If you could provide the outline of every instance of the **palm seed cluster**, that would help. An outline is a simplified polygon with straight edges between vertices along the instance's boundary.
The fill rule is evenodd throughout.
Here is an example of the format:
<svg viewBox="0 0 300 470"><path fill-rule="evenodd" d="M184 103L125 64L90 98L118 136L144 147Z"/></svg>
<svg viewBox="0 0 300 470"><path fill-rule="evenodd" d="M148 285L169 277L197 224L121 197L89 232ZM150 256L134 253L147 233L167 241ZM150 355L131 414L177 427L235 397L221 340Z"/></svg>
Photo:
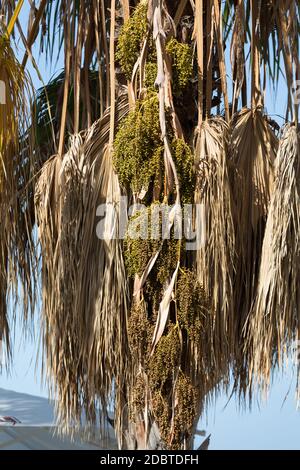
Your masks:
<svg viewBox="0 0 300 470"><path fill-rule="evenodd" d="M122 69L127 78L130 80L135 63L139 56L140 52L141 44L147 32L147 9L148 7L146 2L140 2L131 16L129 20L125 23L121 29L118 40L118 47L117 49L116 58L119 62Z"/></svg>
<svg viewBox="0 0 300 470"><path fill-rule="evenodd" d="M195 343L199 342L204 328L205 320L209 313L210 305L206 294L197 277L196 273L192 270L188 269L183 269L178 278L176 295L177 294L178 319L180 327L188 333L189 339L195 341Z"/></svg>
<svg viewBox="0 0 300 470"><path fill-rule="evenodd" d="M151 341L154 329L154 323L148 319L144 301L143 300L139 302L134 302L131 310L130 317L128 323L128 330L129 344L132 355L133 354L140 357L141 362L150 355L150 351Z"/></svg>
<svg viewBox="0 0 300 470"><path fill-rule="evenodd" d="M161 228L162 215L168 203L174 203L166 195L166 177L164 167L164 148L161 135L158 91L155 86L158 67L155 45L152 38L148 38L147 57L144 70L144 88L139 98L119 126L115 137L113 161L121 185L125 191L147 206L131 215L123 249L127 273L133 284L135 279L141 278L151 258L159 251L159 255L143 287L142 298L133 300L128 325L128 335L131 354L139 361L129 398L129 412L132 419L137 421L141 419L146 398L145 376L148 381L151 397L151 408L165 446L171 448L179 448L183 432L187 438L192 429L197 410L196 389L185 370L186 342L197 342L200 338L203 319L209 307L206 295L193 270L181 268L175 291L176 299L171 305L169 319L164 333L152 352L151 345L156 322L164 292L179 262L184 265L186 259L182 240L175 239L173 226L168 239L164 239ZM126 77L130 79L146 35L147 23L147 8L142 1L121 29L117 47L117 59ZM194 157L192 149L183 137L177 138L173 129L170 110L166 109L168 138L180 185L181 203L192 204L195 185ZM174 95L178 97L182 95L193 75L193 66L191 46L172 38L167 41L166 52L172 65L172 83ZM175 391L176 398L175 415L172 416L172 395ZM154 218L156 212L160 214Z"/></svg>
<svg viewBox="0 0 300 470"><path fill-rule="evenodd" d="M191 47L187 44L181 43L175 38L171 38L168 42L166 46L166 51L170 56L172 60L173 66L172 70L173 72L173 87L175 95L181 95L185 89L189 82L192 77L193 72L192 53Z"/></svg>
<svg viewBox="0 0 300 470"><path fill-rule="evenodd" d="M121 185L128 190L132 190L133 194L140 194L143 189L147 190L150 184L155 185L159 185L159 177L162 164L163 149L160 136L159 115L159 104L157 94L153 92L148 92L145 99L141 100L136 103L135 107L123 121L116 136L114 144L114 162L119 178Z"/></svg>

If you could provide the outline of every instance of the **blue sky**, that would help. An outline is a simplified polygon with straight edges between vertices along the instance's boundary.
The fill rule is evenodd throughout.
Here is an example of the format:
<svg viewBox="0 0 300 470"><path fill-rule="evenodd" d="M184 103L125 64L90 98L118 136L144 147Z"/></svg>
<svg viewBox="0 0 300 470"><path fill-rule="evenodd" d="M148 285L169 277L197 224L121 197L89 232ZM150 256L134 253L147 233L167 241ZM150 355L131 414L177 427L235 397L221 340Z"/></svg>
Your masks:
<svg viewBox="0 0 300 470"><path fill-rule="evenodd" d="M265 403L254 404L252 412L240 410L234 397L227 406L228 397L224 396L218 398L215 403L211 405L199 425L199 429L203 429L212 434L210 449L300 449L300 414L296 409L296 403L294 395L295 389L295 379L291 368L287 367L282 375L276 374L269 398ZM40 384L40 364L36 365L36 358L38 354L38 342L28 340L24 342L21 337L20 327L17 326L15 335L13 365L11 376L0 375L0 387L34 395L47 396L47 389ZM285 80L281 76L277 93L272 92L267 95L266 106L269 115L285 115L285 104L287 94ZM45 83L50 79L54 72L58 73L62 65L60 60L53 70L46 64L44 59L38 60L38 50L35 46L33 53L37 61ZM29 62L28 70L32 75L35 87L39 89L41 85L34 70ZM25 24L24 20L28 14L28 1L26 1L21 16L21 24ZM21 44L18 53L21 58L25 52ZM282 119L277 118L279 123L282 124ZM38 323L35 327L38 331Z"/></svg>

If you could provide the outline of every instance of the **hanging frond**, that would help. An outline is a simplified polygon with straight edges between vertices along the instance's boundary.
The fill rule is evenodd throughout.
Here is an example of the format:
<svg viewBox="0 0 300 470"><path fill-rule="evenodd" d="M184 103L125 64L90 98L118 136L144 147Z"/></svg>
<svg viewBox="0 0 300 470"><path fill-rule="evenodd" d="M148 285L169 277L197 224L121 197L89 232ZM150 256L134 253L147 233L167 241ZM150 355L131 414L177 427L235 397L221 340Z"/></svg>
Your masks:
<svg viewBox="0 0 300 470"><path fill-rule="evenodd" d="M203 122L197 137L195 155L197 170L197 183L195 197L197 215L196 224L200 224L199 230L204 231L204 239L196 254L196 262L198 278L206 291L211 301L213 314L211 335L211 340L214 345L213 349L214 361L221 370L228 363L230 343L233 339L233 284L235 249L235 235L232 214L232 198L229 180L228 157L229 127L220 116Z"/></svg>
<svg viewBox="0 0 300 470"><path fill-rule="evenodd" d="M83 409L89 423L95 422L97 414L97 403L99 399L103 418L112 397L115 397L115 417L117 429L122 415L122 389L126 376L126 337L127 285L120 242L117 231L118 213L121 194L117 178L113 170L110 152L107 145L109 132L108 121L105 117L94 125L85 133L71 137L69 150L62 158L55 156L46 163L36 187L35 197L36 213L42 253L43 308L44 328L44 347L49 379L53 386L53 392L57 399L59 421L66 427L79 423ZM101 204L105 206L103 237L98 238L96 213ZM118 109L118 120L127 111L127 104L122 102Z"/></svg>
<svg viewBox="0 0 300 470"><path fill-rule="evenodd" d="M28 78L17 61L8 39L4 33L4 29L0 29L0 72L1 92L0 115L0 212L1 216L0 255L1 264L0 269L1 282L0 331L0 339L4 338L8 346L8 325L6 317L7 303L11 292L14 312L20 299L20 306L26 319L29 310L33 311L35 298L35 276L36 258L32 232L34 220L33 209L33 188L32 179L34 175L35 165L34 161L36 157L32 151L32 132L27 132L31 124L31 117L30 102L32 89Z"/></svg>
<svg viewBox="0 0 300 470"><path fill-rule="evenodd" d="M275 182L267 222L262 251L258 285L254 305L249 318L249 360L251 365L250 373L264 385L268 385L273 367L278 364L283 364L283 359L287 358L290 353L295 354L294 348L299 340L300 271L300 142L299 133L295 125L288 124L284 129L280 142L276 164Z"/></svg>
<svg viewBox="0 0 300 470"><path fill-rule="evenodd" d="M239 333L252 306L253 297L256 290L263 238L274 181L274 163L278 144L277 139L261 111L244 109L237 115L232 124L231 149L231 154L233 202L233 214L236 237L236 258L235 267L236 271L234 287L235 299L235 325Z"/></svg>

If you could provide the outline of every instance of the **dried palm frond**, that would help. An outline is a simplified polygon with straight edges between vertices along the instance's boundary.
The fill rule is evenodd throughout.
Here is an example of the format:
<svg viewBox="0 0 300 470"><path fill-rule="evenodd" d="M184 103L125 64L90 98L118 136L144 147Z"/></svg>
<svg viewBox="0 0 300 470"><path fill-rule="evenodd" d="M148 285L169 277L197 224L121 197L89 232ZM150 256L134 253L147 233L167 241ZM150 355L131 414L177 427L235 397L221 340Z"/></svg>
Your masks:
<svg viewBox="0 0 300 470"><path fill-rule="evenodd" d="M30 119L31 115L28 101L31 95L31 86L28 78L17 61L8 39L0 28L0 72L1 90L5 95L1 97L0 110L0 213L1 217L0 250L1 303L0 308L0 340L3 335L8 345L8 327L6 318L6 304L10 292L12 293L13 307L21 300L25 318L30 308L34 303L35 277L34 273L35 263L34 245L32 237L33 215L33 197L31 180L34 174L34 156L32 152L31 143L32 134L26 132L30 125Z"/></svg>
<svg viewBox="0 0 300 470"><path fill-rule="evenodd" d="M228 353L229 343L232 339L233 327L232 313L233 309L233 286L235 238L232 214L232 197L229 183L228 164L227 160L229 129L225 121L220 116L203 122L197 138L195 154L197 170L197 183L195 197L195 203L204 207L196 223L203 224L202 228L205 232L204 244L197 250L196 261L198 278L206 291L211 301L213 316L211 327L211 339L214 345L214 361L221 370L223 361L228 360Z"/></svg>
<svg viewBox="0 0 300 470"><path fill-rule="evenodd" d="M235 326L240 333L251 307L257 285L258 271L260 262L262 245L271 195L273 190L274 172L274 163L278 144L277 139L261 111L244 109L236 117L232 124L231 153L233 200L233 209L236 239L236 271L234 287L235 299Z"/></svg>
<svg viewBox="0 0 300 470"><path fill-rule="evenodd" d="M235 15L232 35L230 55L234 81L233 102L233 107L232 109L233 115L238 104L238 100L241 90L242 94L243 106L246 106L246 95L247 91L245 88L246 84L245 79L246 79L245 66L245 46L246 38L245 9L244 0L237 0L235 7Z"/></svg>
<svg viewBox="0 0 300 470"><path fill-rule="evenodd" d="M251 372L264 383L268 385L273 366L281 362L289 353L293 340L299 340L299 334L300 320L299 316L300 294L300 155L300 138L296 126L288 124L284 129L280 142L276 164L276 177L269 212L263 246L256 300L249 319L249 337Z"/></svg>
<svg viewBox="0 0 300 470"><path fill-rule="evenodd" d="M83 409L89 423L96 421L97 402L100 401L103 417L112 396L116 398L115 420L117 428L123 412L118 406L121 402L122 386L126 376L126 337L123 332L126 327L127 294L126 279L120 242L117 238L118 216L120 192L117 178L113 171L110 150L107 146L109 131L107 112L103 119L93 125L86 133L73 136L67 153L61 158L57 156L48 161L45 165L36 187L35 202L42 256L44 344L49 380L58 399L58 418L65 428L80 422ZM99 204L106 204L106 213L104 221L106 238L99 239L96 232L97 224L96 215ZM117 110L118 119L127 112L127 104L122 101ZM112 218L112 210L116 211Z"/></svg>

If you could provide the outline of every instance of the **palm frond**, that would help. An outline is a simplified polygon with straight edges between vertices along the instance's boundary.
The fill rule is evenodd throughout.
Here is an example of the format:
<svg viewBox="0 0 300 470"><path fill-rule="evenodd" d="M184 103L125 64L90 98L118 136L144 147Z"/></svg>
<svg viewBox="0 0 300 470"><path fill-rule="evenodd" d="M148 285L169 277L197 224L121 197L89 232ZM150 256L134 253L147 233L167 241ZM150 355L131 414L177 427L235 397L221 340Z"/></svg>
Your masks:
<svg viewBox="0 0 300 470"><path fill-rule="evenodd" d="M214 355L214 361L221 370L229 359L229 344L233 339L233 321L232 317L233 305L233 284L235 249L235 236L232 213L232 197L229 179L228 157L229 127L222 118L217 117L203 122L197 138L195 154L198 175L195 198L195 203L203 208L201 215L196 223L203 225L198 228L204 231L204 243L198 250L196 256L196 263L198 276L211 301L213 314L211 331Z"/></svg>
<svg viewBox="0 0 300 470"><path fill-rule="evenodd" d="M278 143L277 139L264 116L259 110L253 110L243 109L232 124L231 153L233 201L233 210L236 238L236 281L234 285L235 297L235 310L238 317L236 323L242 326L250 310L257 283L257 277L261 255L262 244L274 180L274 165Z"/></svg>
<svg viewBox="0 0 300 470"><path fill-rule="evenodd" d="M34 175L35 159L36 157L32 151L32 133L27 131L31 125L31 111L29 102L32 90L30 82L16 59L8 39L3 33L0 37L0 78L5 93L4 102L0 104L0 202L1 224L0 252L1 264L1 323L0 338L3 334L8 344L8 333L6 315L6 305L9 294L13 293L12 298L14 312L19 300L26 319L29 310L33 311L35 298L35 274L36 258L33 237L33 188L32 179Z"/></svg>
<svg viewBox="0 0 300 470"><path fill-rule="evenodd" d="M69 150L62 158L55 156L46 163L37 184L35 195L36 213L43 259L42 273L43 285L44 345L49 381L53 383L54 395L58 397L58 419L66 428L80 421L83 408L89 422L95 422L99 399L103 417L112 397L116 397L115 420L118 428L118 420L122 420L121 399L123 382L126 377L126 336L122 333L126 330L127 288L121 245L116 233L112 233L117 227L119 201L121 196L118 180L113 170L110 150L107 145L109 133L109 111L104 118L96 123L85 133L71 137ZM99 239L97 235L97 208L102 204L106 205L105 231L109 236ZM118 108L118 119L126 113L127 105L123 101ZM117 211L111 218L112 210Z"/></svg>
<svg viewBox="0 0 300 470"><path fill-rule="evenodd" d="M294 346L293 341L298 342L300 289L299 282L300 276L299 267L300 245L300 188L299 184L300 170L300 145L299 134L295 125L288 124L284 129L280 142L276 164L275 182L264 238L257 291L253 308L249 317L249 327L250 361L251 365L250 372L257 379L268 385L273 367L277 364L284 364L283 359L287 357Z"/></svg>

